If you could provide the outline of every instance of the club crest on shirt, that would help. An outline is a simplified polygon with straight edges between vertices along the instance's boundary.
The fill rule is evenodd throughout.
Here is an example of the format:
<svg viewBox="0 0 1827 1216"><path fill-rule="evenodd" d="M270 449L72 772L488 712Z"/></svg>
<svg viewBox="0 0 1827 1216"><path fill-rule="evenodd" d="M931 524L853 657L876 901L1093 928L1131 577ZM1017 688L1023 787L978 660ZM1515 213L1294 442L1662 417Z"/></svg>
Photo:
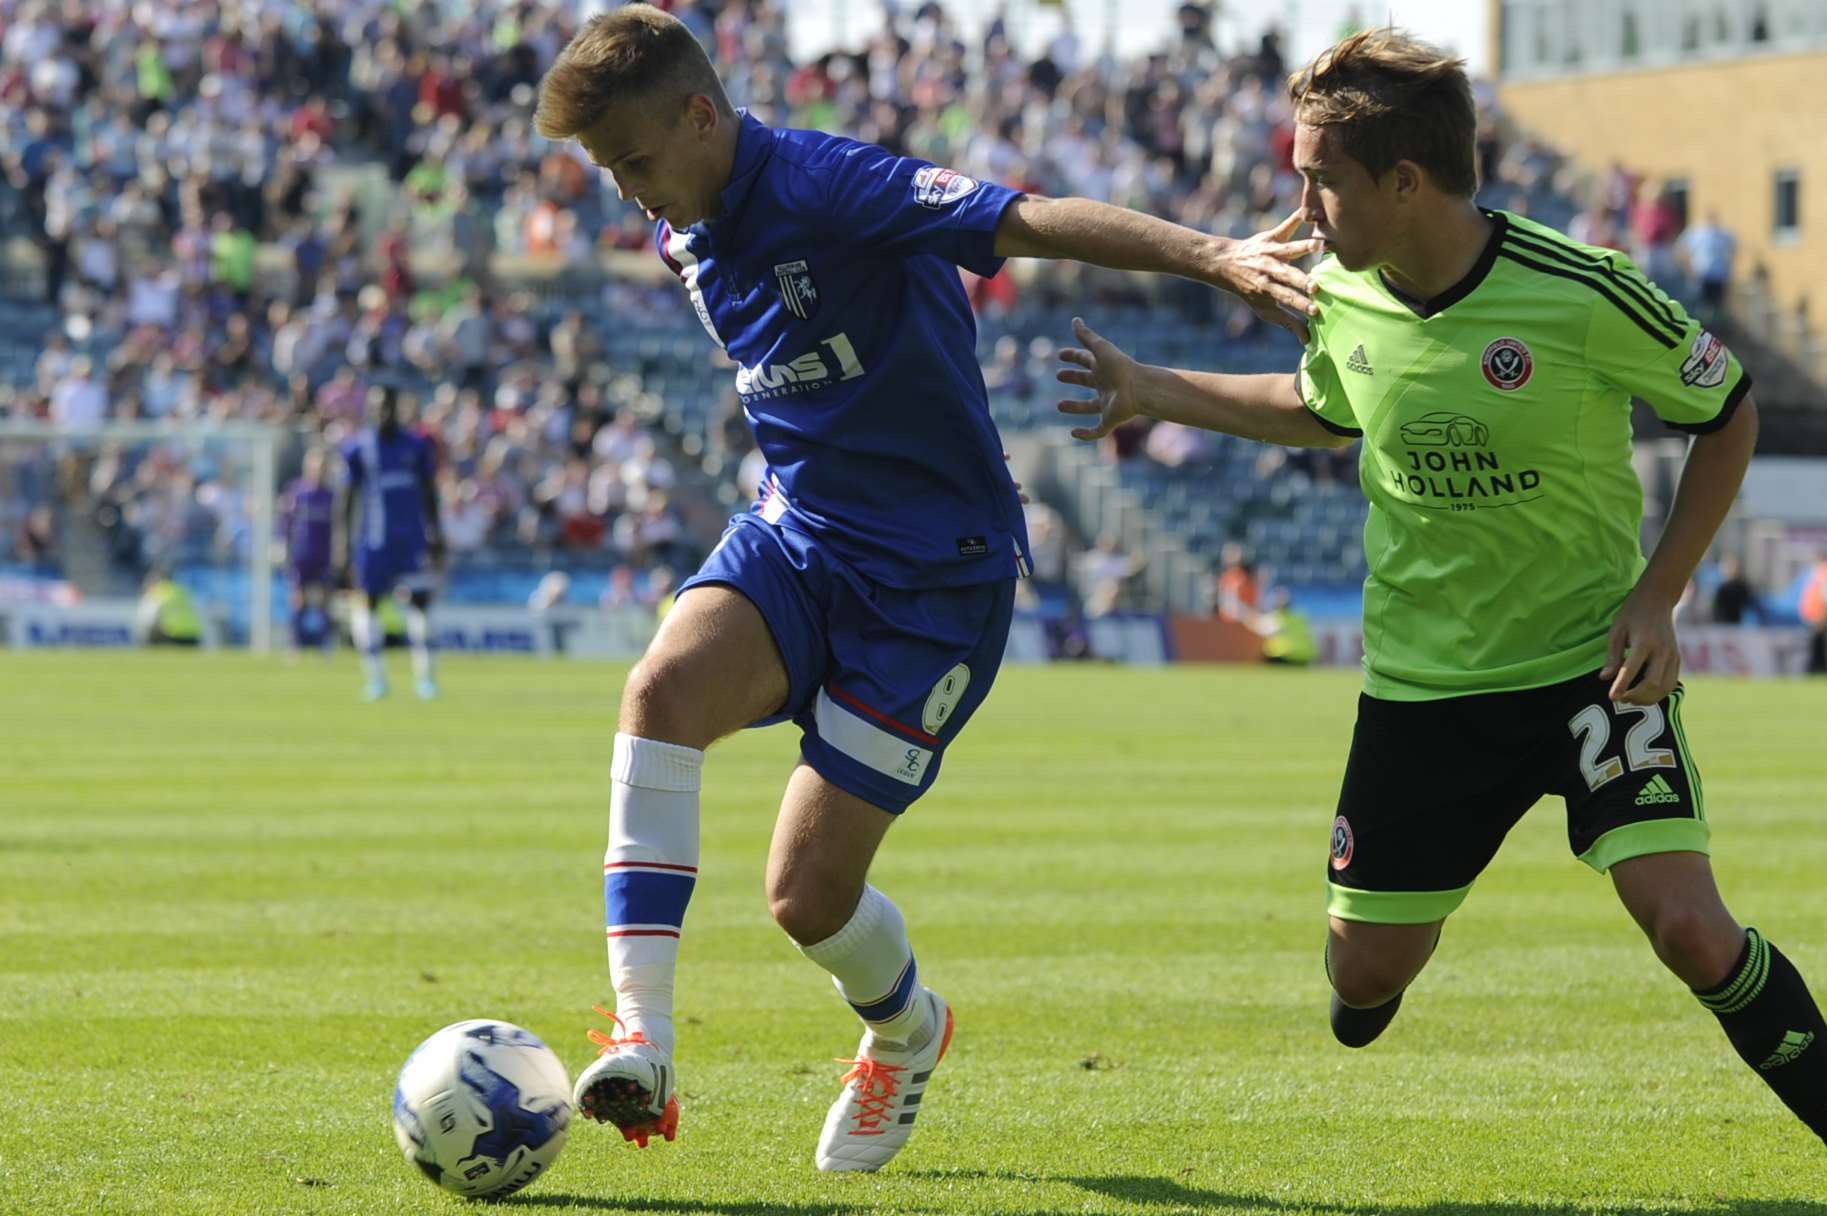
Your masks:
<svg viewBox="0 0 1827 1216"><path fill-rule="evenodd" d="M928 165L916 171L912 181L915 201L921 205L933 209L938 209L953 203L973 192L980 185L976 180L951 169Z"/></svg>
<svg viewBox="0 0 1827 1216"><path fill-rule="evenodd" d="M773 266L781 299L789 311L802 320L809 320L818 307L819 292L805 260L797 260Z"/></svg>
<svg viewBox="0 0 1827 1216"><path fill-rule="evenodd" d="M1729 362L1727 350L1723 343L1708 331L1702 330L1695 338L1688 355L1681 366L1680 373L1682 384L1689 387L1716 388L1724 382Z"/></svg>
<svg viewBox="0 0 1827 1216"><path fill-rule="evenodd" d="M1533 374L1532 354L1523 342L1515 338L1505 337L1492 341L1484 350L1481 362L1484 376L1493 387L1505 392L1514 391L1524 386Z"/></svg>

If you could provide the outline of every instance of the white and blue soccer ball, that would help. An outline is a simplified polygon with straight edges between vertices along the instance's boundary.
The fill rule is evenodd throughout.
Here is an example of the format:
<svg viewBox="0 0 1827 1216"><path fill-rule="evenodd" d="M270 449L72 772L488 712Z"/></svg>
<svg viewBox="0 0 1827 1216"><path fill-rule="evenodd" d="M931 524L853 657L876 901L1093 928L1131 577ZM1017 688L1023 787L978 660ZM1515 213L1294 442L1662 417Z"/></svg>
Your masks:
<svg viewBox="0 0 1827 1216"><path fill-rule="evenodd" d="M572 1113L570 1083L560 1059L537 1036L517 1026L496 1020L473 1019L446 1026L429 1037L410 1055L400 1074L392 1103L395 1135L403 1154L430 1179L450 1191L472 1198L505 1196L524 1187L549 1169L565 1143Z"/></svg>

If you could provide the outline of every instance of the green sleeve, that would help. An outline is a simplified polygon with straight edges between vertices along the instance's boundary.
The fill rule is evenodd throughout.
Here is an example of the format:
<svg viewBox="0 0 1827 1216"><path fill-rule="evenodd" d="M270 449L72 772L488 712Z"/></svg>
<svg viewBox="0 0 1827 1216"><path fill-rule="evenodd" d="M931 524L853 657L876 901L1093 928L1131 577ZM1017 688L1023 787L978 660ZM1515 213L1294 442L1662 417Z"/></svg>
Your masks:
<svg viewBox="0 0 1827 1216"><path fill-rule="evenodd" d="M1588 333L1588 354L1593 370L1601 379L1645 401L1670 426L1693 433L1707 433L1725 426L1752 383L1749 375L1724 344L1642 274L1628 258L1614 254L1607 280L1608 290L1593 301L1594 311Z"/></svg>
<svg viewBox="0 0 1827 1216"><path fill-rule="evenodd" d="M1323 428L1333 433L1356 438L1362 435L1362 431L1338 380L1336 369L1325 345L1319 326L1315 324L1296 376L1296 388L1302 400Z"/></svg>

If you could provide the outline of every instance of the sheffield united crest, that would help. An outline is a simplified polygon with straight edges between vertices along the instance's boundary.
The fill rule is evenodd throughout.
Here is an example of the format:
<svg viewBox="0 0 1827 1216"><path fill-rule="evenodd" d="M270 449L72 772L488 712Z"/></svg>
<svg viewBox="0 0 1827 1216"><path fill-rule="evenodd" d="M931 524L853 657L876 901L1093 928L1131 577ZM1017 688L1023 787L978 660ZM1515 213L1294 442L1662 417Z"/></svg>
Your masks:
<svg viewBox="0 0 1827 1216"><path fill-rule="evenodd" d="M819 296L815 282L809 271L807 261L799 260L776 265L774 269L781 298L788 310L803 321L809 319L817 308Z"/></svg>

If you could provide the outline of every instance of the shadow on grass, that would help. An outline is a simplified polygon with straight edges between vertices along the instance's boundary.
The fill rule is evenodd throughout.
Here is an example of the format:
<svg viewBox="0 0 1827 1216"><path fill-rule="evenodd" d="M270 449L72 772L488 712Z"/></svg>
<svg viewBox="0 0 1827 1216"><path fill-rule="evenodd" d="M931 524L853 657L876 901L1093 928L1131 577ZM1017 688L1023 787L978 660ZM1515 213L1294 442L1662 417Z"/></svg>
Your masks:
<svg viewBox="0 0 1827 1216"><path fill-rule="evenodd" d="M1667 1216L1666 1207L1617 1206L1559 1203L1445 1201L1403 1204L1291 1202L1254 1195L1229 1193L1186 1185L1167 1178L1119 1175L1088 1177L1063 1177L1056 1179L1104 1196L1135 1204L1200 1209L1225 1206L1266 1214L1313 1211L1328 1216L1592 1216L1596 1212L1609 1216ZM1803 1200L1776 1201L1757 1199L1721 1201L1694 1209L1697 1216L1827 1216L1827 1205Z"/></svg>
<svg viewBox="0 0 1827 1216"><path fill-rule="evenodd" d="M1137 1175L1071 1176L1009 1171L939 1170L910 1172L903 1177L956 1181L978 1179L988 1182L1069 1185L1126 1205L1199 1211L1236 1210L1264 1216L1313 1212L1323 1216L1595 1216L1668 1216L1668 1207L1606 1206L1602 1204L1452 1201L1394 1204L1285 1200L1187 1185L1168 1178ZM679 1212L718 1216L852 1216L870 1211L872 1199L859 1196L860 1203L735 1201L724 1203L697 1200L638 1197L615 1198L559 1192L537 1192L512 1196L497 1206L637 1213ZM1691 1209L1695 1216L1827 1216L1827 1204L1806 1200L1720 1200ZM979 1216L993 1216L999 1209L989 1206L965 1209ZM1072 1208L1085 1216L1100 1216L1095 1209ZM957 1203L956 1196L947 1196L948 1209Z"/></svg>
<svg viewBox="0 0 1827 1216"><path fill-rule="evenodd" d="M1260 1195L1190 1186L1170 1178L1136 1175L1072 1176L1007 1171L941 1170L912 1175L954 1180L974 1178L1005 1183L1067 1184L1125 1204L1202 1211L1232 1209L1267 1216L1289 1213L1315 1213L1321 1216L1595 1216L1669 1216L1667 1206L1607 1206L1603 1203L1446 1201L1398 1204L1283 1200ZM1692 1207L1693 1216L1827 1216L1827 1204L1808 1200L1724 1199Z"/></svg>
<svg viewBox="0 0 1827 1216"><path fill-rule="evenodd" d="M869 1210L869 1203L735 1201L724 1203L697 1200L638 1197L619 1198L544 1191L518 1194L500 1201L495 1207L553 1208L563 1210L639 1213L677 1212L700 1213L704 1216L856 1216Z"/></svg>

